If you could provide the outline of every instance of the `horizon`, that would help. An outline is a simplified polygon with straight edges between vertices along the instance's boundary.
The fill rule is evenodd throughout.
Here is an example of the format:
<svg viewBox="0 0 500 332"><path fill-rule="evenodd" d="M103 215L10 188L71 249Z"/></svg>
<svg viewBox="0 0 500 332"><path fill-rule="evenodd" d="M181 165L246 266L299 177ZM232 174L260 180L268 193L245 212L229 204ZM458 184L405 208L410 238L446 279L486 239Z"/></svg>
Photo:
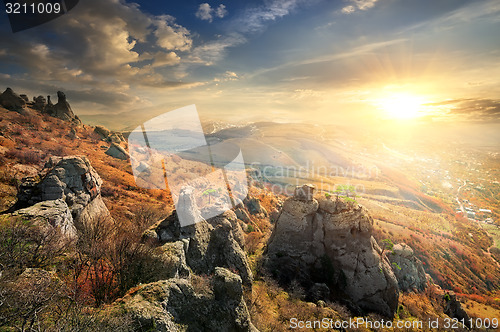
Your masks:
<svg viewBox="0 0 500 332"><path fill-rule="evenodd" d="M265 121L319 123L350 125L392 127L446 123L496 125L500 118L498 36L500 5L495 1L427 1L403 5L399 1L367 0L333 1L270 0L266 1L233 1L229 3L200 3L192 1L183 4L139 1L88 1L79 3L71 12L51 22L13 34L6 19L1 23L0 30L5 37L0 50L0 84L29 95L54 95L57 90L64 91L77 114L88 123L97 124L109 122L116 131L130 128L159 114L195 103L202 118L237 123Z"/></svg>

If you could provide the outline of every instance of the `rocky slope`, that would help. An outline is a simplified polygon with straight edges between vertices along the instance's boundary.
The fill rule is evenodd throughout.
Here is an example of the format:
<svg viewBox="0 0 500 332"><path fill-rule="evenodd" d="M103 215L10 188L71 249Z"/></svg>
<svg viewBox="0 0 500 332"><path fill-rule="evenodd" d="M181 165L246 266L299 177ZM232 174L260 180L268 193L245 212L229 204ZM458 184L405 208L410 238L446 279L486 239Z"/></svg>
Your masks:
<svg viewBox="0 0 500 332"><path fill-rule="evenodd" d="M115 307L124 313L132 314L136 331L152 330L169 332L184 331L257 331L249 319L249 314L243 298L242 280L239 276L223 268L216 267L212 283L213 292L206 294L196 293L189 281L185 279L172 279L160 281L141 286L130 292L123 298L115 302L110 309L111 313Z"/></svg>
<svg viewBox="0 0 500 332"><path fill-rule="evenodd" d="M188 226L181 227L178 216L178 212L174 210L172 214L146 232L145 237L160 241L164 245L174 246L184 249L177 254L181 263L179 267L188 266L197 274L212 274L217 266L237 270L245 285L251 286L253 278L244 249L243 234L234 211L228 211L216 217L205 220L199 216L196 222ZM192 191L182 191L180 199L194 202L194 199L185 196L192 195ZM183 211L183 215L190 214L194 216L197 210L194 206L191 211Z"/></svg>
<svg viewBox="0 0 500 332"><path fill-rule="evenodd" d="M350 299L356 306L390 316L395 312L398 302L398 285L390 264L372 235L373 220L365 209L357 204L338 199L313 197L313 188L307 185L298 189L293 197L285 201L281 212L268 244L265 266L283 284L291 283L294 279L307 289L324 289L328 287L331 294L342 294ZM324 295L329 291L322 291Z"/></svg>

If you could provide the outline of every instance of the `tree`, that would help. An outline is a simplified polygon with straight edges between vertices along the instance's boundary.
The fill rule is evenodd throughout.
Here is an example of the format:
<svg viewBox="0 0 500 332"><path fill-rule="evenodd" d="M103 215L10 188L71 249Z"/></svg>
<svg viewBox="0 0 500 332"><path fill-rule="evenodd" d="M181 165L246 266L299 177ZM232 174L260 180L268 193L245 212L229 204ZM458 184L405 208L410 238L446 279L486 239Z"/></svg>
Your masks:
<svg viewBox="0 0 500 332"><path fill-rule="evenodd" d="M203 192L203 196L208 196L209 200L209 205L211 202L211 196L215 196L215 193L218 191L215 189L208 189Z"/></svg>

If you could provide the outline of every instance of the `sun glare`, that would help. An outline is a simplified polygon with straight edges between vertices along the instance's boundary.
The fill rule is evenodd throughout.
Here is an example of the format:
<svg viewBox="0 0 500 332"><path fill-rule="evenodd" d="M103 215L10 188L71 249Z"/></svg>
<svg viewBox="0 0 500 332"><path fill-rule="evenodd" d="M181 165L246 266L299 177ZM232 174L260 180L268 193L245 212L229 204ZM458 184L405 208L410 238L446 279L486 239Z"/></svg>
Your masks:
<svg viewBox="0 0 500 332"><path fill-rule="evenodd" d="M386 116L390 118L403 120L408 119L413 119L418 117L424 115L424 109L423 105L424 101L422 97L406 93L398 93L396 94L392 94L382 99L378 100L377 104L380 109L385 112Z"/></svg>

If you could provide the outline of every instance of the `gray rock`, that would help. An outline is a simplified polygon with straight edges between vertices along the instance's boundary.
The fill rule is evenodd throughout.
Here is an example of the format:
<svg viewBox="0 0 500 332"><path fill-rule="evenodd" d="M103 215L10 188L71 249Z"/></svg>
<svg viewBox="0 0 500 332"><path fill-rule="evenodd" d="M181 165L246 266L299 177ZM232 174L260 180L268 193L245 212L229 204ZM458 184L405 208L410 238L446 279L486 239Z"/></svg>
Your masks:
<svg viewBox="0 0 500 332"><path fill-rule="evenodd" d="M17 207L20 208L29 206L39 202L60 199L66 202L71 212L76 228L80 225L88 223L97 218L109 218L110 214L104 203L100 194L100 190L102 183L101 179L86 157L82 156L69 156L67 157L52 157L48 160L38 178L29 177L22 180L18 197Z"/></svg>
<svg viewBox="0 0 500 332"><path fill-rule="evenodd" d="M196 293L189 281L185 279L170 279L156 282L141 286L115 302L112 306L131 314L134 318L137 331L149 330L174 332L179 331L257 331L250 320L250 316L243 297L242 282L240 277L223 268L216 268L212 285L213 291L208 294Z"/></svg>
<svg viewBox="0 0 500 332"><path fill-rule="evenodd" d="M150 238L154 238L154 233L161 244L182 240L185 241L185 249L186 263L195 273L204 274L210 274L214 272L216 267L224 267L237 270L245 285L252 285L253 276L246 255L242 248L243 238L241 228L236 228L237 222L235 214L228 210L222 215L209 219L209 223L203 219L195 223L182 228L176 211L174 210L166 219L145 232L145 237Z"/></svg>
<svg viewBox="0 0 500 332"><path fill-rule="evenodd" d="M129 158L129 154L128 153L124 148L117 144L113 143L112 143L110 147L105 153L110 156L121 160L126 160Z"/></svg>
<svg viewBox="0 0 500 332"><path fill-rule="evenodd" d="M267 211L261 206L260 202L257 198L251 197L253 198L248 198L244 200L244 202L250 214L254 215L262 213L262 214L267 215Z"/></svg>
<svg viewBox="0 0 500 332"><path fill-rule="evenodd" d="M242 208L238 208L234 211L238 219L242 220L243 222L247 223L251 222L250 216L249 215L246 210L245 210Z"/></svg>
<svg viewBox="0 0 500 332"><path fill-rule="evenodd" d="M43 112L44 111L47 104L46 98L40 95L41 96L35 97L34 98L34 103L33 107L38 110Z"/></svg>
<svg viewBox="0 0 500 332"><path fill-rule="evenodd" d="M415 256L412 248L404 243L393 245L393 251L387 254L387 256L391 263L392 268L397 279L400 290L405 291L416 291L414 292L422 291L427 287L427 281L426 274L424 270L422 262Z"/></svg>
<svg viewBox="0 0 500 332"><path fill-rule="evenodd" d="M10 110L18 111L24 108L26 104L26 102L22 97L17 94L10 88L6 88L6 89L0 96L0 104L7 109Z"/></svg>
<svg viewBox="0 0 500 332"><path fill-rule="evenodd" d="M99 125L94 128L94 132L96 133L104 139L104 138L108 137L111 133L111 131L103 126L102 126Z"/></svg>
<svg viewBox="0 0 500 332"><path fill-rule="evenodd" d="M58 102L50 109L50 114L53 116L62 120L72 122L79 125L82 124L80 120L73 112L70 105L67 101L66 96L63 92L59 91L57 93L58 98Z"/></svg>
<svg viewBox="0 0 500 332"><path fill-rule="evenodd" d="M314 185L309 184L305 184L305 185L296 187L294 193L294 197L298 200L307 201L311 201L313 198L315 189Z"/></svg>
<svg viewBox="0 0 500 332"><path fill-rule="evenodd" d="M181 189L176 207L177 207L177 215L179 219L181 227L182 227L194 224L202 220L201 212L198 208L194 194L195 190L192 186L186 186Z"/></svg>
<svg viewBox="0 0 500 332"><path fill-rule="evenodd" d="M74 225L72 216L69 208L65 201L61 199L49 200L38 203L30 207L18 210L12 214L28 220L33 220L42 226L48 225L60 229L62 234L69 238L77 238L77 233Z"/></svg>
<svg viewBox="0 0 500 332"><path fill-rule="evenodd" d="M364 208L358 205L351 205L341 199L304 200L304 196L298 195L284 202L281 214L276 224L268 244L265 266L281 282L286 284L295 279L303 285L311 287L311 281L323 276L325 284L343 294L358 306L387 315L392 316L397 306L399 295L397 281L387 258L383 257L381 250L372 235L373 220Z"/></svg>

